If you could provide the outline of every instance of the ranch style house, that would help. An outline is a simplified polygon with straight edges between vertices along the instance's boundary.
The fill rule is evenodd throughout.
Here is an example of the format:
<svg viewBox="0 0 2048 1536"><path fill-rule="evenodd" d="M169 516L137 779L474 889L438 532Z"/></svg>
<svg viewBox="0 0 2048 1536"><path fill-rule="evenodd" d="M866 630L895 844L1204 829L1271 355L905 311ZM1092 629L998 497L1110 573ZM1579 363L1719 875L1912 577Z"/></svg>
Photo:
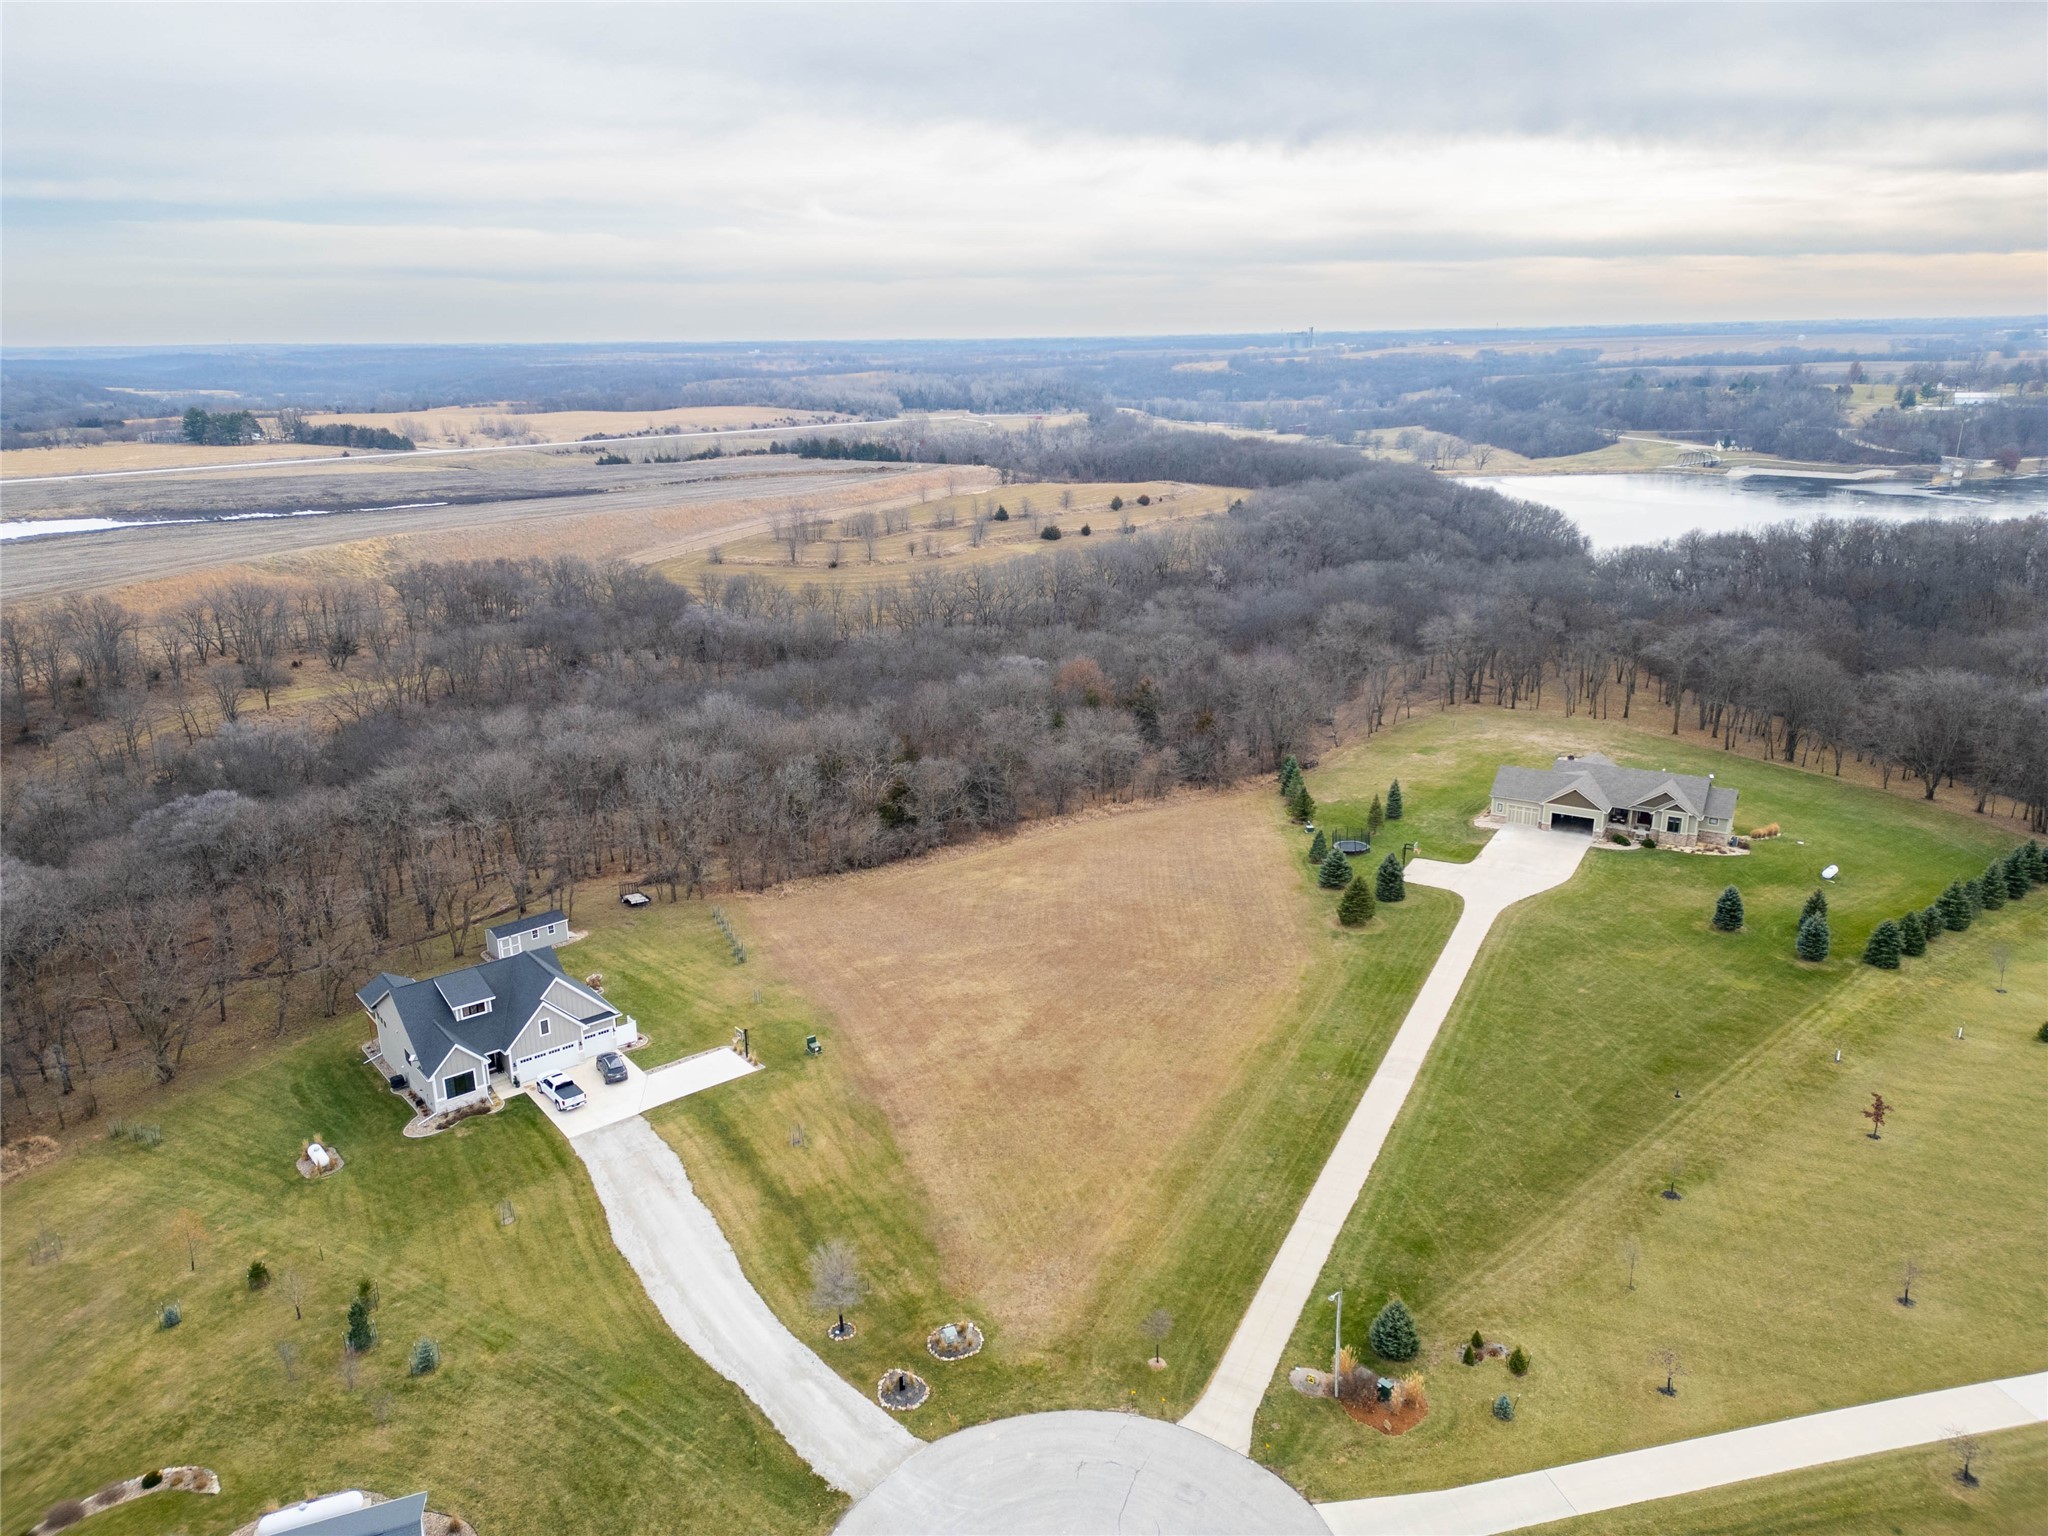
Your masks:
<svg viewBox="0 0 2048 1536"><path fill-rule="evenodd" d="M1624 767L1599 753L1559 756L1549 770L1504 765L1499 768L1491 792L1491 814L1507 822L1594 834L1606 829L1654 835L1659 844L1684 848L1726 846L1732 834L1738 791L1716 783L1714 778Z"/></svg>
<svg viewBox="0 0 2048 1536"><path fill-rule="evenodd" d="M485 1098L496 1081L518 1087L636 1038L639 1028L591 988L567 976L550 946L519 950L424 982L382 972L356 995L374 1023L384 1070L434 1114ZM523 934L536 920L521 920L516 932Z"/></svg>

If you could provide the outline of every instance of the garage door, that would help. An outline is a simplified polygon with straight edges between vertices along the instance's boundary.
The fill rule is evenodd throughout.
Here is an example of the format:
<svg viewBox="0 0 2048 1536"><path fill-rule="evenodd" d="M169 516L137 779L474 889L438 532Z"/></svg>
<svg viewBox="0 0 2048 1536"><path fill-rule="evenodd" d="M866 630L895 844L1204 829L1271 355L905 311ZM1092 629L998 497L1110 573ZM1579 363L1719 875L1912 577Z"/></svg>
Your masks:
<svg viewBox="0 0 2048 1536"><path fill-rule="evenodd" d="M581 1045L573 1042L567 1045L519 1059L514 1065L514 1075L522 1083L530 1083L549 1073L574 1067L581 1057Z"/></svg>
<svg viewBox="0 0 2048 1536"><path fill-rule="evenodd" d="M1555 830L1575 831L1590 834L1595 831L1595 823L1592 817L1572 815L1554 812L1551 817L1551 827Z"/></svg>
<svg viewBox="0 0 2048 1536"><path fill-rule="evenodd" d="M1535 825L1540 823L1540 813L1538 807L1530 804L1509 802L1507 806L1508 820L1516 824Z"/></svg>

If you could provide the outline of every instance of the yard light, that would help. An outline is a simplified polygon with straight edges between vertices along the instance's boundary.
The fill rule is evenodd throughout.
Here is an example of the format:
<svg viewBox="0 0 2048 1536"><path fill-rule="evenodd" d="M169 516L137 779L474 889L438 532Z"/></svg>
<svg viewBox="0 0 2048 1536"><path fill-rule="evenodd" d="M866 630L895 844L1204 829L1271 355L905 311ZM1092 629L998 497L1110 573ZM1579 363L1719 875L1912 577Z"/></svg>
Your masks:
<svg viewBox="0 0 2048 1536"><path fill-rule="evenodd" d="M1333 1350L1332 1388L1332 1397L1337 1397L1341 1389L1341 1314L1343 1293L1341 1289L1329 1298L1336 1305L1335 1324L1335 1334Z"/></svg>

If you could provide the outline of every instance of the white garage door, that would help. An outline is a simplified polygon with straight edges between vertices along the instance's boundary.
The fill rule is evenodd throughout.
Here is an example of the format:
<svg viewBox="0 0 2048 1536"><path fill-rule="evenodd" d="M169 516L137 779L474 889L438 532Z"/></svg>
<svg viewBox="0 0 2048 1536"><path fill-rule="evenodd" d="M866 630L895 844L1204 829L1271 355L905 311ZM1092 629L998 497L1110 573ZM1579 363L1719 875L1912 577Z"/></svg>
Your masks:
<svg viewBox="0 0 2048 1536"><path fill-rule="evenodd" d="M1524 803L1509 802L1507 807L1509 822L1528 825L1540 825L1540 809L1535 805Z"/></svg>
<svg viewBox="0 0 2048 1536"><path fill-rule="evenodd" d="M514 1065L514 1074L521 1083L531 1083L550 1073L575 1067L581 1055L580 1044L573 1042L566 1045L519 1059Z"/></svg>
<svg viewBox="0 0 2048 1536"><path fill-rule="evenodd" d="M586 1053L592 1053L613 1048L615 1041L615 1027L608 1026L603 1028L590 1030L583 1036L583 1043Z"/></svg>

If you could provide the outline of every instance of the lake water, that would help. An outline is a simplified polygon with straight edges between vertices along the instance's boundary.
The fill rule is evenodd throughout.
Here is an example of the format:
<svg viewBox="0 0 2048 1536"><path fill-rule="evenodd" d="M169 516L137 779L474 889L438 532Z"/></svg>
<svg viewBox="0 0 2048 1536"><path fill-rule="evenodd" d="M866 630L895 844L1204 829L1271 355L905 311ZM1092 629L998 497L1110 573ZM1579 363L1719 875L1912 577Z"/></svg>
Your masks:
<svg viewBox="0 0 2048 1536"><path fill-rule="evenodd" d="M1467 482L1560 510L1590 537L1596 550L1671 539L1695 529L1711 533L1746 530L1788 520L1808 521L1820 517L2009 517L2048 512L2048 485L2039 481L1991 494L1975 490L1936 493L1893 482L1856 491L1791 489L1780 485L1762 486L1709 475L1627 474L1593 475L1464 477Z"/></svg>

